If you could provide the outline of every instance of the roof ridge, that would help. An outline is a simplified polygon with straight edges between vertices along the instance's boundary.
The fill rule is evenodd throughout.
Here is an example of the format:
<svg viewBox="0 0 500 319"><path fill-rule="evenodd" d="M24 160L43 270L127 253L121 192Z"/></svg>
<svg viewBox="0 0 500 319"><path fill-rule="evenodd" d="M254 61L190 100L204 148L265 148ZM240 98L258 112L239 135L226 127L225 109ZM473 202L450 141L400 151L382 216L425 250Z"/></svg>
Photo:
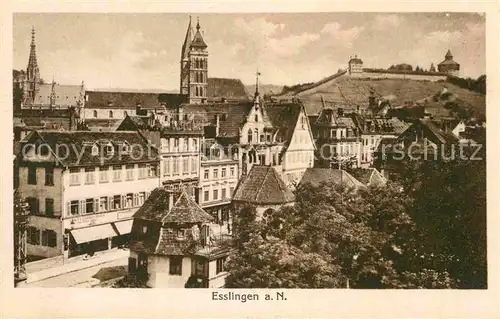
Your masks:
<svg viewBox="0 0 500 319"><path fill-rule="evenodd" d="M257 201L257 199L262 190L262 186L265 185L266 180L269 173L269 170L266 170L266 172L262 182L260 186L258 191L256 192L255 199L253 200Z"/></svg>

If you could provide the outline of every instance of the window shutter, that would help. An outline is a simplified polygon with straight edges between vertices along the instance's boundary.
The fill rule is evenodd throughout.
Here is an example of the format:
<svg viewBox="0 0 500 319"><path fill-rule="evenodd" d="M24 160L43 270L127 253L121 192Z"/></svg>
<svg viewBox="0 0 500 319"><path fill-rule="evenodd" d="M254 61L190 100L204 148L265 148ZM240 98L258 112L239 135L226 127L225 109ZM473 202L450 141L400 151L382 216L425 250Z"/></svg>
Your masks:
<svg viewBox="0 0 500 319"><path fill-rule="evenodd" d="M85 206L85 200L80 200L80 208L79 213L81 214L85 214L86 211Z"/></svg>

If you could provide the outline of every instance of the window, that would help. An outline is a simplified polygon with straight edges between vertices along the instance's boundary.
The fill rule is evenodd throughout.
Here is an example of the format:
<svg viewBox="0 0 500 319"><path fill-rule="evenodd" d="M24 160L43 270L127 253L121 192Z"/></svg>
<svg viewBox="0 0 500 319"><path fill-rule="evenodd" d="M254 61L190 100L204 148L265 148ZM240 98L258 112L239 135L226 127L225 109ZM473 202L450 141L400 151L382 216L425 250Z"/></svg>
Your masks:
<svg viewBox="0 0 500 319"><path fill-rule="evenodd" d="M216 260L216 274L218 274L224 271L224 265L226 261L226 257L224 257Z"/></svg>
<svg viewBox="0 0 500 319"><path fill-rule="evenodd" d="M216 189L214 190L213 191L213 200L217 200L218 198L218 190Z"/></svg>
<svg viewBox="0 0 500 319"><path fill-rule="evenodd" d="M169 274L172 275L182 275L182 261L183 257L181 256L172 256L168 259L170 259L169 266Z"/></svg>
<svg viewBox="0 0 500 319"><path fill-rule="evenodd" d="M85 171L85 184L94 184L95 180L95 168L86 168Z"/></svg>
<svg viewBox="0 0 500 319"><path fill-rule="evenodd" d="M138 195L138 205L141 206L144 204L145 198L145 192L140 192Z"/></svg>
<svg viewBox="0 0 500 319"><path fill-rule="evenodd" d="M99 202L99 212L103 212L108 211L108 198L106 197L100 197Z"/></svg>
<svg viewBox="0 0 500 319"><path fill-rule="evenodd" d="M113 111L109 111L109 118L113 118Z"/></svg>
<svg viewBox="0 0 500 319"><path fill-rule="evenodd" d="M150 164L152 165L147 165L148 172L148 176L151 177L158 177L158 166L155 164Z"/></svg>
<svg viewBox="0 0 500 319"><path fill-rule="evenodd" d="M70 202L70 214L73 215L78 215L79 213L79 201L77 200L75 200Z"/></svg>
<svg viewBox="0 0 500 319"><path fill-rule="evenodd" d="M85 200L85 213L90 214L90 213L94 213L94 200L93 198L89 198Z"/></svg>
<svg viewBox="0 0 500 319"><path fill-rule="evenodd" d="M178 175L179 173L179 161L180 161L178 157L174 157L173 166L173 173L174 175Z"/></svg>
<svg viewBox="0 0 500 319"><path fill-rule="evenodd" d="M183 151L188 151L189 149L189 147L188 138L184 138L183 141Z"/></svg>
<svg viewBox="0 0 500 319"><path fill-rule="evenodd" d="M214 169L213 172L213 178L218 178L218 169Z"/></svg>
<svg viewBox="0 0 500 319"><path fill-rule="evenodd" d="M247 137L248 143L252 143L252 131L253 130L249 129L247 135Z"/></svg>
<svg viewBox="0 0 500 319"><path fill-rule="evenodd" d="M183 173L184 175L189 174L189 166L188 168L189 163L189 159L188 157L184 157L182 162L183 168Z"/></svg>
<svg viewBox="0 0 500 319"><path fill-rule="evenodd" d="M107 167L101 167L99 168L100 176L99 181L100 183L104 183L108 182L108 174L109 168Z"/></svg>
<svg viewBox="0 0 500 319"><path fill-rule="evenodd" d="M146 164L139 164L138 169L139 167L139 179L143 179L147 177L148 171L147 173L147 168Z"/></svg>
<svg viewBox="0 0 500 319"><path fill-rule="evenodd" d="M114 196L113 197L113 209L120 209L122 205L121 204L121 195L116 195Z"/></svg>
<svg viewBox="0 0 500 319"><path fill-rule="evenodd" d="M162 152L168 152L169 150L169 139L167 138L163 139L162 137L161 142L161 146Z"/></svg>
<svg viewBox="0 0 500 319"><path fill-rule="evenodd" d="M165 176L169 176L170 174L170 158L163 158L163 175Z"/></svg>
<svg viewBox="0 0 500 319"><path fill-rule="evenodd" d="M110 143L106 145L106 154L113 155L114 153L114 148L112 143Z"/></svg>
<svg viewBox="0 0 500 319"><path fill-rule="evenodd" d="M221 171L221 176L222 178L226 177L226 168L222 168Z"/></svg>
<svg viewBox="0 0 500 319"><path fill-rule="evenodd" d="M132 165L126 165L126 180L131 181L129 180L134 180L134 171L135 169L134 164L130 164Z"/></svg>
<svg viewBox="0 0 500 319"><path fill-rule="evenodd" d="M179 145L179 138L174 138L174 149L177 150Z"/></svg>
<svg viewBox="0 0 500 319"><path fill-rule="evenodd" d="M204 172L204 179L209 179L209 169L205 169Z"/></svg>
<svg viewBox="0 0 500 319"><path fill-rule="evenodd" d="M53 230L43 230L42 233L42 245L45 246L52 247L56 247L57 245L57 235L55 231Z"/></svg>
<svg viewBox="0 0 500 319"><path fill-rule="evenodd" d="M121 146L121 150L122 154L128 154L130 151L130 145L126 142Z"/></svg>
<svg viewBox="0 0 500 319"><path fill-rule="evenodd" d="M192 140L192 145L193 151L198 151L198 145L197 140L198 139L194 138Z"/></svg>
<svg viewBox="0 0 500 319"><path fill-rule="evenodd" d="M271 142L271 134L267 133L269 134L266 134L266 138L267 142Z"/></svg>
<svg viewBox="0 0 500 319"><path fill-rule="evenodd" d="M45 201L45 215L51 217L54 215L54 199L50 198L46 198Z"/></svg>
<svg viewBox="0 0 500 319"><path fill-rule="evenodd" d="M186 230L184 229L178 229L177 232L176 237L179 239L184 239L186 235Z"/></svg>
<svg viewBox="0 0 500 319"><path fill-rule="evenodd" d="M226 199L226 188L223 188L221 194L221 199Z"/></svg>
<svg viewBox="0 0 500 319"><path fill-rule="evenodd" d="M113 181L121 181L122 177L121 179L122 166L113 166Z"/></svg>
<svg viewBox="0 0 500 319"><path fill-rule="evenodd" d="M198 171L197 159L194 157L192 157L191 160L191 172L192 174L196 174Z"/></svg>
<svg viewBox="0 0 500 319"><path fill-rule="evenodd" d="M45 168L45 185L48 186L53 186L54 184L54 168L52 167L49 167Z"/></svg>
<svg viewBox="0 0 500 319"><path fill-rule="evenodd" d="M30 244L35 245L39 245L40 243L40 230L34 227L28 227L27 230L27 242Z"/></svg>
<svg viewBox="0 0 500 319"><path fill-rule="evenodd" d="M98 114L96 110L94 110L93 113L93 117L96 118L98 117Z"/></svg>
<svg viewBox="0 0 500 319"><path fill-rule="evenodd" d="M265 136L266 135L262 134L260 136L260 142L264 142L265 140Z"/></svg>
<svg viewBox="0 0 500 319"><path fill-rule="evenodd" d="M208 202L209 200L209 191L204 191L204 202Z"/></svg>
<svg viewBox="0 0 500 319"><path fill-rule="evenodd" d="M301 117L301 125L302 129L304 129L306 125L306 121L305 117Z"/></svg>
<svg viewBox="0 0 500 319"><path fill-rule="evenodd" d="M70 169L70 185L80 185L80 169L78 168L72 168L74 169Z"/></svg>
<svg viewBox="0 0 500 319"><path fill-rule="evenodd" d="M230 187L230 195L232 198L234 191L234 187Z"/></svg>
<svg viewBox="0 0 500 319"><path fill-rule="evenodd" d="M146 225L143 225L142 228L142 232L143 234L147 234L148 228Z"/></svg>
<svg viewBox="0 0 500 319"><path fill-rule="evenodd" d="M231 167L230 170L230 176L234 176L235 171L234 167Z"/></svg>
<svg viewBox="0 0 500 319"><path fill-rule="evenodd" d="M35 215L38 214L38 202L37 198L33 197L27 197L26 199L27 205L28 203L30 213L31 215Z"/></svg>
<svg viewBox="0 0 500 319"><path fill-rule="evenodd" d="M133 193L129 193L126 195L125 206L124 208L130 208L134 206L133 203L133 199L134 195Z"/></svg>
<svg viewBox="0 0 500 319"><path fill-rule="evenodd" d="M256 127L254 130L254 136L255 142L258 142L259 134L258 130Z"/></svg>
<svg viewBox="0 0 500 319"><path fill-rule="evenodd" d="M34 167L29 167L28 170L28 184L32 185L36 185L37 183L36 168Z"/></svg>
<svg viewBox="0 0 500 319"><path fill-rule="evenodd" d="M257 113L254 118L254 121L257 122L259 121L259 118Z"/></svg>
<svg viewBox="0 0 500 319"><path fill-rule="evenodd" d="M99 153L99 149L97 145L93 145L92 148L91 152L92 156L97 156Z"/></svg>

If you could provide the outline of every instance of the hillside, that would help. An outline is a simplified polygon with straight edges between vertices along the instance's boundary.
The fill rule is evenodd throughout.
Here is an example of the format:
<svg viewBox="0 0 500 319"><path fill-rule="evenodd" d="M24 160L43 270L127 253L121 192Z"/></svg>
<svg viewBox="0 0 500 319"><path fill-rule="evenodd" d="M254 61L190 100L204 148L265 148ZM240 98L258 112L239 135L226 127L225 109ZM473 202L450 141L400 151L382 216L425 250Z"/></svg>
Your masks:
<svg viewBox="0 0 500 319"><path fill-rule="evenodd" d="M439 93L445 88L458 100L472 109L479 115L485 115L486 103L485 95L458 86L448 82L440 82L420 81L408 79L380 79L354 78L344 74L337 74L337 76L332 76L319 81L312 85L307 85L306 88L276 96L278 98L289 98L294 96L300 98L304 103L310 116L318 113L322 106L322 97L327 105L348 106L364 108L368 107L368 98L372 89L378 98L389 100L393 107L410 106L417 102L424 104L431 103L434 96ZM432 103L434 107L445 103Z"/></svg>
<svg viewBox="0 0 500 319"><path fill-rule="evenodd" d="M270 95L279 94L282 90L283 86L276 85L270 84L259 84L259 91L261 95L267 94ZM253 95L255 91L255 84L251 85L246 85L248 92Z"/></svg>

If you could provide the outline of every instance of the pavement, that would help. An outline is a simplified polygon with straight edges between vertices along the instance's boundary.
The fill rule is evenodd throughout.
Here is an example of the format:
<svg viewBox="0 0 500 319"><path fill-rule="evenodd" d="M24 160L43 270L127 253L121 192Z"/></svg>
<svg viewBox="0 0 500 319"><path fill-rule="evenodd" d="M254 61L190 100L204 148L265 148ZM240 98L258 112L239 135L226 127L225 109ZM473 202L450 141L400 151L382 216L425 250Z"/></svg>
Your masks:
<svg viewBox="0 0 500 319"><path fill-rule="evenodd" d="M100 269L109 267L120 266L126 267L128 262L128 254L126 257L122 257L118 259L106 262L67 273L62 274L52 277L33 282L26 282L18 287L31 288L35 287L56 288L69 287L88 288L96 286L100 284L99 279L92 278Z"/></svg>
<svg viewBox="0 0 500 319"><path fill-rule="evenodd" d="M110 263L119 260L125 264L126 266L129 255L129 250L115 249L115 250L99 252L93 257L85 261L82 256L69 259L63 264L56 263L45 269L38 269L35 271L30 271L29 266L28 269L27 279L24 284L31 284L39 281L48 279L53 277L57 277L66 274L70 274L74 272L80 272L85 269L92 268L96 266Z"/></svg>

